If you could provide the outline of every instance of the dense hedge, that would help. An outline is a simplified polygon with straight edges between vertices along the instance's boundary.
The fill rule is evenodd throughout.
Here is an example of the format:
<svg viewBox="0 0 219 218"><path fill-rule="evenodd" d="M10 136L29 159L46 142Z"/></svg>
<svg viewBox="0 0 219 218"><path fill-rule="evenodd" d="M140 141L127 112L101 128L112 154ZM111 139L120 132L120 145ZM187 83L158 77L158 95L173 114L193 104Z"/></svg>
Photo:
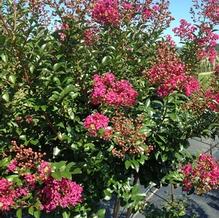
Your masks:
<svg viewBox="0 0 219 218"><path fill-rule="evenodd" d="M173 40L163 34L173 18L168 10L168 1L120 1L114 0L80 1L25 1L21 0L15 1L0 1L0 146L0 170L1 174L0 185L0 212L7 215L10 211L16 210L17 217L22 217L22 211L39 218L41 213L49 217L59 216L68 217L104 217L105 210L100 210L99 200L116 198L113 217L118 217L119 205L124 206L127 210L127 217L145 207L144 196L139 190L139 182L146 187L153 181L158 187L162 184L178 184L183 186L185 191L201 193L217 188L219 183L218 164L210 157L201 156L196 164L181 166L194 160L186 151L188 144L188 138L195 136L214 136L218 128L218 71L214 73L208 86L199 83L197 68L202 58L210 58L213 64L215 57L214 46L219 37L213 30L218 21L210 7L218 7L217 1L203 1L204 6L196 5L200 19L196 26L183 21L173 30L184 42L183 48L178 52ZM198 172L205 172L206 183L202 184L196 181L201 176ZM214 174L208 174L211 166ZM192 172L196 172L194 180Z"/></svg>

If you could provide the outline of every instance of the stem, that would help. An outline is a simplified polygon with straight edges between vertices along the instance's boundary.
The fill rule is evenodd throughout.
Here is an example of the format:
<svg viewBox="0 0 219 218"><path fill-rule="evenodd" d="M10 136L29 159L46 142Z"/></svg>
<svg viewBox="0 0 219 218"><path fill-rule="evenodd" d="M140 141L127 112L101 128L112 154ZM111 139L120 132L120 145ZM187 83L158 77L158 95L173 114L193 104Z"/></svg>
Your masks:
<svg viewBox="0 0 219 218"><path fill-rule="evenodd" d="M171 201L173 204L174 200L174 188L172 183L170 187L171 189Z"/></svg>
<svg viewBox="0 0 219 218"><path fill-rule="evenodd" d="M134 174L134 178L133 185L136 185L138 181L139 177L138 173L137 172Z"/></svg>
<svg viewBox="0 0 219 218"><path fill-rule="evenodd" d="M113 210L113 218L118 218L119 216L120 204L120 200L116 195L116 198Z"/></svg>
<svg viewBox="0 0 219 218"><path fill-rule="evenodd" d="M48 113L45 112L44 115L45 118L48 124L48 125L56 136L58 133L56 129L52 123L52 120L51 122L49 115L48 117Z"/></svg>
<svg viewBox="0 0 219 218"><path fill-rule="evenodd" d="M130 208L127 209L126 218L130 218L132 214L132 209Z"/></svg>
<svg viewBox="0 0 219 218"><path fill-rule="evenodd" d="M137 184L139 177L138 173L136 172L135 171L134 177L133 186ZM128 208L126 214L126 218L130 218L132 214L132 208Z"/></svg>

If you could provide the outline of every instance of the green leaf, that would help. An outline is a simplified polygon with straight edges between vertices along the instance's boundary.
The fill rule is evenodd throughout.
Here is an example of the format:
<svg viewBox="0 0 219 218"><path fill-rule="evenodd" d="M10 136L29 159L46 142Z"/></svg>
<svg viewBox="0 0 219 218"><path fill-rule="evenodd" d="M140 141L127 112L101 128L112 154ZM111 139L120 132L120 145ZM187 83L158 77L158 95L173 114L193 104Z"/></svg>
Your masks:
<svg viewBox="0 0 219 218"><path fill-rule="evenodd" d="M60 180L62 179L62 176L60 172L52 172L51 176L55 179Z"/></svg>
<svg viewBox="0 0 219 218"><path fill-rule="evenodd" d="M34 65L31 65L30 68L29 68L31 73L33 74L35 67Z"/></svg>
<svg viewBox="0 0 219 218"><path fill-rule="evenodd" d="M149 107L151 103L150 99L147 99L146 103L145 104L145 108L148 108Z"/></svg>
<svg viewBox="0 0 219 218"><path fill-rule="evenodd" d="M145 124L143 127L143 128L140 129L140 133L144 133L148 135L149 135L149 134L151 131L150 127L149 129Z"/></svg>
<svg viewBox="0 0 219 218"><path fill-rule="evenodd" d="M109 200L110 200L112 196L112 192L113 192L110 188L106 188L108 189L104 190L104 195L105 195L104 199L108 201Z"/></svg>
<svg viewBox="0 0 219 218"><path fill-rule="evenodd" d="M66 165L67 162L65 161L62 161L58 162L52 163L52 167L55 171L56 170L58 169L58 170L62 167Z"/></svg>
<svg viewBox="0 0 219 218"><path fill-rule="evenodd" d="M132 168L136 170L137 173L139 170L139 165L138 161L134 160L132 162Z"/></svg>
<svg viewBox="0 0 219 218"><path fill-rule="evenodd" d="M99 218L104 218L106 213L106 209L100 209L99 211L98 209L97 216Z"/></svg>
<svg viewBox="0 0 219 218"><path fill-rule="evenodd" d="M77 174L81 174L82 172L80 168L78 168L74 169L71 173L74 175Z"/></svg>
<svg viewBox="0 0 219 218"><path fill-rule="evenodd" d="M54 63L53 70L56 71L62 67L63 63L56 63L55 65Z"/></svg>
<svg viewBox="0 0 219 218"><path fill-rule="evenodd" d="M0 55L0 56L3 61L3 62L7 63L8 59L7 55L3 54Z"/></svg>
<svg viewBox="0 0 219 218"><path fill-rule="evenodd" d="M9 81L13 84L17 83L16 82L16 76L12 75L9 76Z"/></svg>
<svg viewBox="0 0 219 218"><path fill-rule="evenodd" d="M9 102L10 98L9 97L9 93L8 92L4 92L2 96L3 99L7 102Z"/></svg>
<svg viewBox="0 0 219 218"><path fill-rule="evenodd" d="M62 217L65 218L70 218L70 214L65 211L65 212L62 213Z"/></svg>
<svg viewBox="0 0 219 218"><path fill-rule="evenodd" d="M34 216L36 218L40 218L40 211L34 211L33 217Z"/></svg>
<svg viewBox="0 0 219 218"><path fill-rule="evenodd" d="M162 154L161 157L162 161L165 162L168 158L167 154Z"/></svg>
<svg viewBox="0 0 219 218"><path fill-rule="evenodd" d="M102 60L102 64L106 64L111 58L110 56L105 56Z"/></svg>
<svg viewBox="0 0 219 218"><path fill-rule="evenodd" d="M15 183L13 182L19 183L22 181L19 179L19 175L10 175L8 176L7 177L8 181Z"/></svg>
<svg viewBox="0 0 219 218"><path fill-rule="evenodd" d="M41 108L43 111L46 111L48 107L47 105L42 105Z"/></svg>
<svg viewBox="0 0 219 218"><path fill-rule="evenodd" d="M22 218L22 209L20 208L18 209L17 209L16 213L16 217L18 218Z"/></svg>
<svg viewBox="0 0 219 218"><path fill-rule="evenodd" d="M31 141L30 139L30 143L34 145L37 145L39 142L39 140L37 139L34 140L33 138Z"/></svg>
<svg viewBox="0 0 219 218"><path fill-rule="evenodd" d="M60 94L58 101L62 100L63 98L71 92L75 90L75 87L72 85L70 85L64 88L64 89Z"/></svg>
<svg viewBox="0 0 219 218"><path fill-rule="evenodd" d="M125 163L125 168L128 169L130 168L131 164L132 164L130 160L126 160Z"/></svg>
<svg viewBox="0 0 219 218"><path fill-rule="evenodd" d="M28 208L28 212L30 215L34 215L34 207L32 206Z"/></svg>
<svg viewBox="0 0 219 218"><path fill-rule="evenodd" d="M5 168L10 162L10 158L8 157L6 158L5 158L1 160L0 161L0 168Z"/></svg>

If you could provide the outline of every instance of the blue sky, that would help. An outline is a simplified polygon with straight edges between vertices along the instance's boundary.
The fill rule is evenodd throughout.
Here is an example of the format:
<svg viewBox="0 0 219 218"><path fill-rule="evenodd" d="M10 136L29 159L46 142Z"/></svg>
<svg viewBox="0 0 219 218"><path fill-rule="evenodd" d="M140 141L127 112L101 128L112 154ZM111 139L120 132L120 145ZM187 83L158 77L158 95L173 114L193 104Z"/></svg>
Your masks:
<svg viewBox="0 0 219 218"><path fill-rule="evenodd" d="M170 0L170 10L175 19L176 20L172 21L171 26L168 30L165 31L166 34L168 34L172 35L177 44L179 43L179 38L173 36L175 35L172 33L172 29L177 26L179 25L179 20L183 18L187 20L187 21L191 21L191 17L189 12L192 5L192 0Z"/></svg>

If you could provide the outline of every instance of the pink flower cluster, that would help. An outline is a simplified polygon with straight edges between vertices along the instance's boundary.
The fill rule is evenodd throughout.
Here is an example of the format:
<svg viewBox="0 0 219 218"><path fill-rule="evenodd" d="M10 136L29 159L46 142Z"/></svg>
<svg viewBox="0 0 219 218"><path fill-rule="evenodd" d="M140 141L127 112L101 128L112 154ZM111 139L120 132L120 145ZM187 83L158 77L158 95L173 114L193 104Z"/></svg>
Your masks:
<svg viewBox="0 0 219 218"><path fill-rule="evenodd" d="M50 212L54 210L58 207L64 208L68 207L72 207L81 202L82 200L82 193L83 189L80 185L73 181L69 179L62 178L61 180L57 180L51 177L51 167L49 163L45 161L42 161L38 168L37 175L38 175L38 179L43 182L43 188L40 188L38 194L39 199L42 205L42 209L47 212ZM32 182L33 180L34 182L34 177L29 182L31 186Z"/></svg>
<svg viewBox="0 0 219 218"><path fill-rule="evenodd" d="M91 28L84 31L84 41L85 45L90 46L94 44L94 43L97 39L97 31L93 28Z"/></svg>
<svg viewBox="0 0 219 218"><path fill-rule="evenodd" d="M107 129L109 121L109 118L106 116L102 114L97 112L98 113L95 113L86 117L84 121L84 126L88 131L91 136L96 136L98 135L98 131L101 129L105 130L106 129Z"/></svg>
<svg viewBox="0 0 219 218"><path fill-rule="evenodd" d="M142 13L143 19L147 19L151 17L155 12L159 12L160 8L159 5L154 5L152 8L152 5L148 5L145 7L143 7Z"/></svg>
<svg viewBox="0 0 219 218"><path fill-rule="evenodd" d="M152 11L150 9L147 8L143 9L143 10L142 14L144 20L145 18L145 20L151 17L152 15Z"/></svg>
<svg viewBox="0 0 219 218"><path fill-rule="evenodd" d="M176 48L176 44L171 35L166 35L166 41L170 46L174 48L175 46Z"/></svg>
<svg viewBox="0 0 219 218"><path fill-rule="evenodd" d="M14 172L16 170L17 166L17 161L16 160L12 160L7 167L7 170L10 172Z"/></svg>
<svg viewBox="0 0 219 218"><path fill-rule="evenodd" d="M16 205L16 201L20 198L29 194L29 191L27 187L23 187L15 188L13 183L4 178L1 178L0 181L0 211L8 211L14 207Z"/></svg>
<svg viewBox="0 0 219 218"><path fill-rule="evenodd" d="M210 19L213 23L218 24L219 24L219 1L217 0L205 0L206 2L205 10L204 11L204 15Z"/></svg>
<svg viewBox="0 0 219 218"><path fill-rule="evenodd" d="M186 95L186 96L190 96L195 92L199 90L200 86L199 82L195 77L191 76L185 76L185 79L181 85L182 85L182 88Z"/></svg>
<svg viewBox="0 0 219 218"><path fill-rule="evenodd" d="M127 11L133 10L134 6L132 3L128 2L123 2L122 4L122 8Z"/></svg>
<svg viewBox="0 0 219 218"><path fill-rule="evenodd" d="M129 22L134 18L136 14L137 4L133 2L132 3L127 1L123 2L121 2L121 12L120 17L121 15L121 20L126 21L124 22Z"/></svg>
<svg viewBox="0 0 219 218"><path fill-rule="evenodd" d="M64 23L56 27L56 29L59 30L58 34L60 38L61 41L65 41L65 40L67 36L65 32L70 29L69 25L66 23Z"/></svg>
<svg viewBox="0 0 219 218"><path fill-rule="evenodd" d="M183 182L183 189L188 192L193 188L194 188L197 194L202 194L212 190L215 189L219 188L219 165L218 163L211 155L207 154L201 154L198 159L193 166L191 163L187 164L181 168L181 172L182 172L184 177Z"/></svg>
<svg viewBox="0 0 219 218"><path fill-rule="evenodd" d="M195 35L194 33L197 29L197 27L196 27L190 23L185 20L186 19L182 19L181 18L179 27L175 27L173 30L174 34L184 40L193 40L195 39Z"/></svg>
<svg viewBox="0 0 219 218"><path fill-rule="evenodd" d="M157 92L158 95L162 97L166 96L173 92L174 90L178 90L182 91L188 96L189 96L193 93L199 90L199 83L197 79L191 76L187 76L185 73L185 66L183 63L175 61L176 62L170 62L157 64L152 67L147 73L147 77L148 77L150 83L154 85L158 85Z"/></svg>
<svg viewBox="0 0 219 218"><path fill-rule="evenodd" d="M212 111L219 112L219 92L218 92L210 89L206 91L205 95L206 101L207 99L207 104L208 108L212 110Z"/></svg>
<svg viewBox="0 0 219 218"><path fill-rule="evenodd" d="M32 169L37 171L36 172L32 174L30 173L25 174L23 171L25 169L25 170L29 170L28 167L21 169L18 165L18 163L16 160L12 160L7 167L7 171L15 173L17 169L18 174L21 171L28 186L29 186L33 187L37 181L41 181L42 182L49 178L51 174L51 167L50 163L45 161L41 161L40 163L36 163L36 165L39 164L39 166L35 169L35 167Z"/></svg>
<svg viewBox="0 0 219 218"><path fill-rule="evenodd" d="M133 106L136 102L136 97L137 99L138 94L137 92L129 82L128 80L116 80L115 74L111 73L105 73L105 74L101 76L96 74L93 79L93 90L91 94L91 102L96 105L99 104L103 103L112 106L118 107L120 106L129 107Z"/></svg>
<svg viewBox="0 0 219 218"><path fill-rule="evenodd" d="M7 173L14 173L11 175L16 175L22 181L22 185L12 182L4 178L0 178L0 211L7 211L18 208L22 207L24 204L28 206L34 199L41 203L41 210L44 210L46 212L51 212L59 207L63 208L70 207L74 206L82 201L82 194L83 188L79 185L73 181L68 179L63 178L59 180L52 178L52 168L50 163L45 161L41 159L42 157L41 153L34 152L30 149L22 147L20 148L16 145L15 149L20 151L19 155L14 158L10 163L7 168ZM22 162L24 157L26 158L24 163ZM22 152L26 156L21 156Z"/></svg>
<svg viewBox="0 0 219 218"><path fill-rule="evenodd" d="M164 28L169 26L170 22L173 18L168 10L169 2L168 0L159 1L155 2L151 0L139 1L131 1L108 0L93 0L94 4L93 8L91 12L91 16L93 20L102 25L106 25L117 26L117 27L124 22L128 23L131 21L150 22L151 28Z"/></svg>
<svg viewBox="0 0 219 218"><path fill-rule="evenodd" d="M24 175L24 179L27 185L27 186L32 188L33 186L34 188L37 181L37 176L34 174L28 173Z"/></svg>
<svg viewBox="0 0 219 218"><path fill-rule="evenodd" d="M42 209L47 212L49 212L53 211L58 207L65 208L74 206L81 202L82 202L82 194L83 188L72 180L62 178L61 180L56 180L52 178L49 178L45 183L44 187L40 190L39 194L40 196L40 200L42 204Z"/></svg>
<svg viewBox="0 0 219 218"><path fill-rule="evenodd" d="M181 22L180 23L179 27L174 28L173 31L177 37L178 35L182 40L187 41L192 41L197 44L198 48L197 53L197 58L200 60L206 58L208 58L211 63L214 63L215 59L216 59L217 53L215 48L217 44L217 40L219 40L219 35L214 32L209 24L201 24L198 29L196 26L195 26L187 22L187 21L183 19L179 21Z"/></svg>
<svg viewBox="0 0 219 218"><path fill-rule="evenodd" d="M6 211L10 210L10 209L14 204L14 199L16 195L15 191L16 190L12 189L12 182L9 182L7 179L3 178L1 179L0 180L0 211Z"/></svg>
<svg viewBox="0 0 219 218"><path fill-rule="evenodd" d="M98 0L94 3L94 7L92 11L92 16L93 20L100 24L105 25L109 25L118 26L120 22L120 18L119 9L118 0Z"/></svg>
<svg viewBox="0 0 219 218"><path fill-rule="evenodd" d="M82 196L83 188L79 185L73 181L68 179L62 178L61 180L57 180L50 177L44 183L42 188L37 190L37 196L41 203L41 209L47 212L52 212L59 207L63 208L72 207L76 205L82 201ZM23 197L28 195L31 190L27 187L15 187L13 183L4 178L0 179L0 211L8 211L12 209L12 208L16 208L17 204L16 201Z"/></svg>
<svg viewBox="0 0 219 218"><path fill-rule="evenodd" d="M197 53L197 56L200 60L204 58L208 58L211 63L215 63L214 62L217 56L217 52L215 48L216 48L217 42L218 39L219 41L219 34L214 33L211 27L207 25L202 25L200 28L202 35L201 37L197 39L197 43L200 48Z"/></svg>
<svg viewBox="0 0 219 218"><path fill-rule="evenodd" d="M51 166L49 162L43 161L42 161L39 166L37 170L38 177L41 181L45 181L46 180L50 177L51 171Z"/></svg>

